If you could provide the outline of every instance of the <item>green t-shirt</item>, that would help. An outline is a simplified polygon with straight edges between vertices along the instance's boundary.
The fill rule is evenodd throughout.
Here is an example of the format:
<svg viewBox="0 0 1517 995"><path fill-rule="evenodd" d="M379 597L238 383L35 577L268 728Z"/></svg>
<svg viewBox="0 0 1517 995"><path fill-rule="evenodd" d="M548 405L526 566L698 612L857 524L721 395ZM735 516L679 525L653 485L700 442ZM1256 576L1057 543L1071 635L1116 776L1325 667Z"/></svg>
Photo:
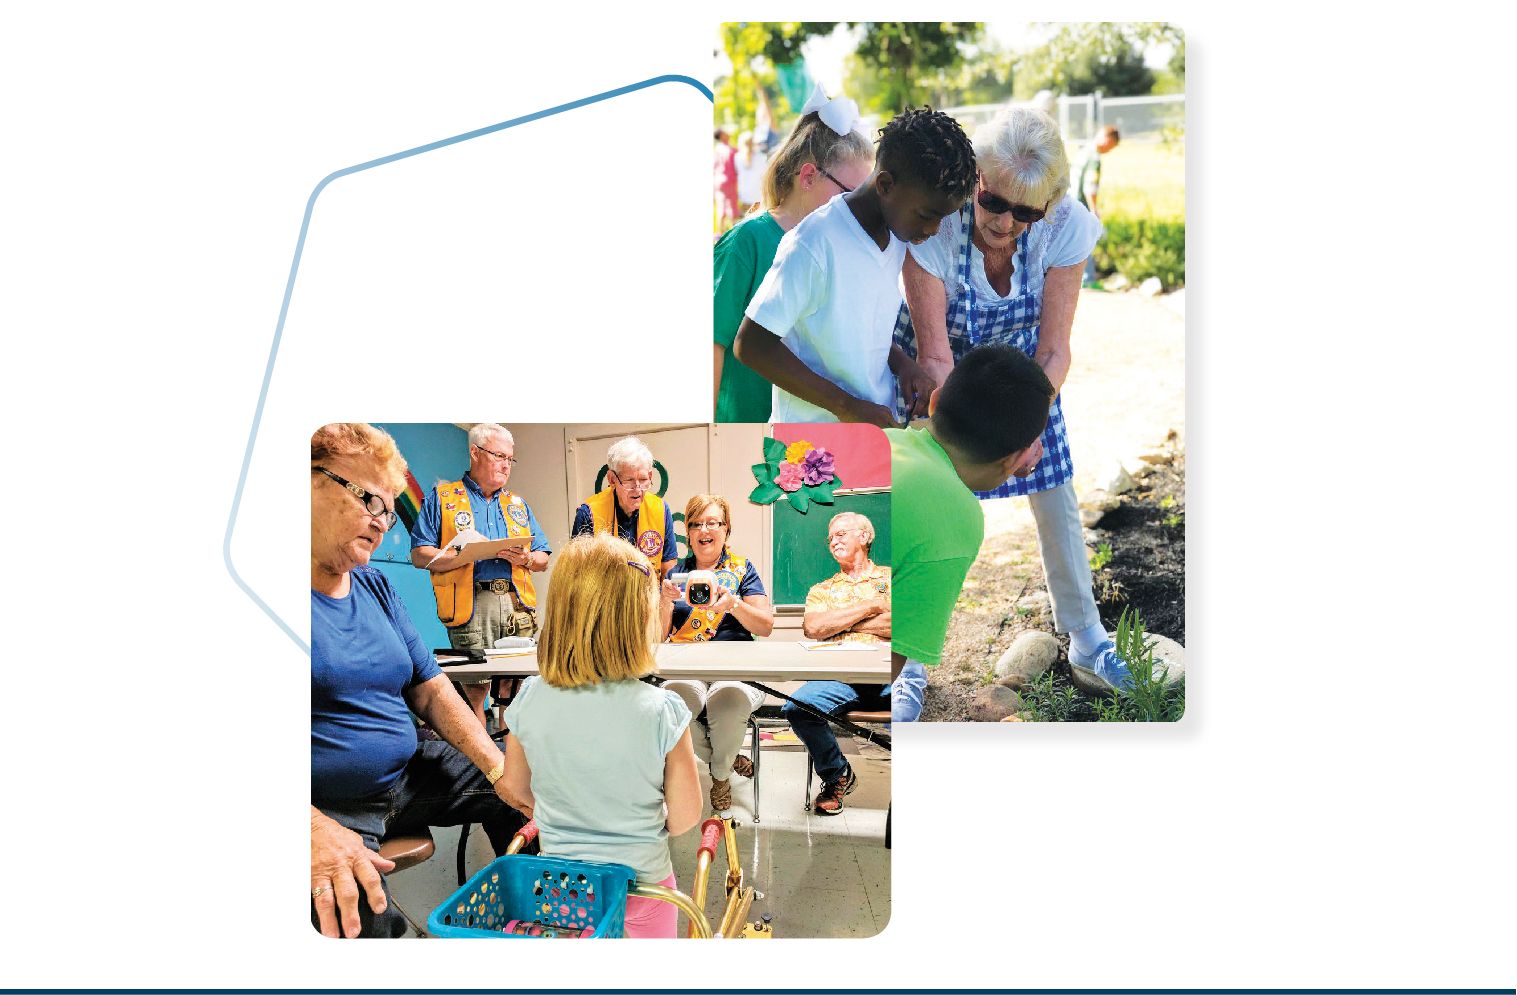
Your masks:
<svg viewBox="0 0 1517 995"><path fill-rule="evenodd" d="M886 429L892 452L891 553L893 572L892 650L924 664L936 665L940 660L947 629L965 579L977 557L984 538L984 515L978 498L960 481L946 452L925 428Z"/></svg>
<svg viewBox="0 0 1517 995"><path fill-rule="evenodd" d="M771 414L772 385L736 359L731 349L746 308L770 268L783 233L779 225L766 210L745 220L722 235L714 247L714 342L724 348L723 369L715 416L717 422L767 422Z"/></svg>

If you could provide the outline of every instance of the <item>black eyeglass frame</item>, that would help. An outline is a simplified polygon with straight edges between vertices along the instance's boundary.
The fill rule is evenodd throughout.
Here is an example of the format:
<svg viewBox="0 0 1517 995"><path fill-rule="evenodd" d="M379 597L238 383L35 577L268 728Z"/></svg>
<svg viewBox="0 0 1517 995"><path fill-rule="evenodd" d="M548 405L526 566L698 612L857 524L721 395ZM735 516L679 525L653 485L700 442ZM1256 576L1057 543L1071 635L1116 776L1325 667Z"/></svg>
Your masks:
<svg viewBox="0 0 1517 995"><path fill-rule="evenodd" d="M360 500L368 514L384 525L386 533L398 522L398 514L386 505L383 498L376 494L371 493L323 467L317 466L312 469L326 476L346 489ZM379 511L373 510L376 503L379 507Z"/></svg>

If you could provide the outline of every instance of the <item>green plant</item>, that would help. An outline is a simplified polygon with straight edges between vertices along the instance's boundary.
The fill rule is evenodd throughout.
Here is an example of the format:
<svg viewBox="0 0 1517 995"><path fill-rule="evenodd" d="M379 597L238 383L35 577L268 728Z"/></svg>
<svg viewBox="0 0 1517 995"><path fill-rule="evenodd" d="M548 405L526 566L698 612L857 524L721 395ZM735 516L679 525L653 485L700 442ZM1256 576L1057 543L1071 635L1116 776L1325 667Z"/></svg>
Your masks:
<svg viewBox="0 0 1517 995"><path fill-rule="evenodd" d="M1179 527L1183 522L1183 514L1176 513L1168 516L1164 519L1164 524L1169 527Z"/></svg>
<svg viewBox="0 0 1517 995"><path fill-rule="evenodd" d="M1185 223L1181 220L1164 220L1103 215L1102 220L1106 230L1105 238L1095 248L1096 266L1104 272L1118 271L1134 285L1156 275L1167 290L1185 285Z"/></svg>
<svg viewBox="0 0 1517 995"><path fill-rule="evenodd" d="M1127 662L1133 683L1095 707L1100 721L1136 721L1147 722L1176 721L1184 714L1184 685L1166 683L1168 668L1154 656L1155 641L1148 637L1139 612L1135 607L1123 610L1114 639L1117 653Z"/></svg>
<svg viewBox="0 0 1517 995"><path fill-rule="evenodd" d="M1031 720L1047 722L1092 721L1099 717L1099 713L1090 701L1070 685L1056 686L1051 670L1031 684L1024 686L1019 692L1023 702L1023 711L1030 713Z"/></svg>
<svg viewBox="0 0 1517 995"><path fill-rule="evenodd" d="M1176 503L1176 501L1173 495L1167 495L1158 502L1160 509L1168 509L1174 507Z"/></svg>
<svg viewBox="0 0 1517 995"><path fill-rule="evenodd" d="M1113 554L1112 548L1109 543L1100 543L1096 552L1090 556L1090 567L1093 572L1098 572L1106 567L1111 561Z"/></svg>

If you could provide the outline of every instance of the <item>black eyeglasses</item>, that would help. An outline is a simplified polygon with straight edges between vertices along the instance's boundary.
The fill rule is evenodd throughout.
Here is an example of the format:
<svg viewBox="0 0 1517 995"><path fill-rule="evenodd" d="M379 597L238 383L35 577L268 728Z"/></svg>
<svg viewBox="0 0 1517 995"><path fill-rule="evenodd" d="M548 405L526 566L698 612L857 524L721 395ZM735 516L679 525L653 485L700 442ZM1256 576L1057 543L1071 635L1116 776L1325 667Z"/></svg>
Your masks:
<svg viewBox="0 0 1517 995"><path fill-rule="evenodd" d="M980 181L982 187L977 194L977 202L980 207L993 214L1002 214L1010 212L1014 220L1023 223L1033 223L1045 217L1046 208L1039 208L1018 204L1013 204L1000 196L983 189L983 176Z"/></svg>
<svg viewBox="0 0 1517 995"><path fill-rule="evenodd" d="M851 193L855 189L844 184L819 165L816 167L820 173L846 193Z"/></svg>
<svg viewBox="0 0 1517 995"><path fill-rule="evenodd" d="M497 453L482 446L475 446L475 448L487 454L492 457L497 461L505 463L514 467L517 461L515 457Z"/></svg>
<svg viewBox="0 0 1517 995"><path fill-rule="evenodd" d="M387 506L380 496L373 494L335 474L323 467L313 467L315 471L321 473L342 486L358 498L364 505L366 511L383 525L385 532L393 527L398 519L397 514Z"/></svg>

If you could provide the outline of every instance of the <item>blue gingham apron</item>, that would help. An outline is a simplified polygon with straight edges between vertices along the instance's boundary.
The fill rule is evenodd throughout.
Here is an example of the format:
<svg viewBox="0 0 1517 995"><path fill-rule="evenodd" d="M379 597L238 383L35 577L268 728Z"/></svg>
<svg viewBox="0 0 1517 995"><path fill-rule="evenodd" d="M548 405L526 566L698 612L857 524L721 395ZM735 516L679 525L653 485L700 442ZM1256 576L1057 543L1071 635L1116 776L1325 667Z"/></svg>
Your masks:
<svg viewBox="0 0 1517 995"><path fill-rule="evenodd" d="M1010 345L1033 357L1037 349L1041 308L1041 294L1028 293L984 302L979 299L970 276L973 215L973 200L961 208L963 246L958 269L959 292L948 302L947 323L948 342L956 364L973 347L989 344ZM1044 454L1033 473L1024 478L1012 477L993 490L976 492L980 498L1022 496L1051 489L1073 480L1073 469L1059 396L1055 398L1042 439ZM915 359L916 341L907 306L902 304L894 334L895 342ZM1034 227L1030 224L1018 238L1016 273L1025 274L1029 265L1029 238Z"/></svg>

